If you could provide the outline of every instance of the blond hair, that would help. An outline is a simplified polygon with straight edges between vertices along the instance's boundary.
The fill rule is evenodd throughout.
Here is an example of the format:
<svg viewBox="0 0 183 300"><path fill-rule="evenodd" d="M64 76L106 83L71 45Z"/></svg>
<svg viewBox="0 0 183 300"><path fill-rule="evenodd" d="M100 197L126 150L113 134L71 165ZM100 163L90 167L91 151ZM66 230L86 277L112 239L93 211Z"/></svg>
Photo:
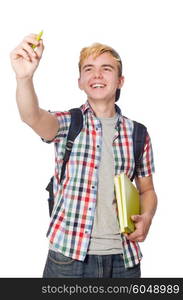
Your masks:
<svg viewBox="0 0 183 300"><path fill-rule="evenodd" d="M80 55L79 62L78 67L79 65L79 70L81 73L81 67L85 59L87 59L91 54L94 58L94 59L100 55L106 52L109 52L117 62L118 69L118 73L119 77L122 76L122 62L120 57L118 53L111 47L104 44L96 43L95 43L90 46L86 47L85 47L81 50Z"/></svg>

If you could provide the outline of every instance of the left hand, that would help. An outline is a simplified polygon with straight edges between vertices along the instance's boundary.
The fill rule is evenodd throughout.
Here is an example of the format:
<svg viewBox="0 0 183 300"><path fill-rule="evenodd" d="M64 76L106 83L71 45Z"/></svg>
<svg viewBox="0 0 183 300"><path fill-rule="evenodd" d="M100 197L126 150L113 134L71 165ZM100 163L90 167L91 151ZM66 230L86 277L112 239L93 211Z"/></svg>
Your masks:
<svg viewBox="0 0 183 300"><path fill-rule="evenodd" d="M145 239L147 235L152 221L152 217L146 213L139 215L133 215L131 218L135 224L136 229L135 230L134 232L129 234L125 234L126 238L131 241L139 242L143 242Z"/></svg>

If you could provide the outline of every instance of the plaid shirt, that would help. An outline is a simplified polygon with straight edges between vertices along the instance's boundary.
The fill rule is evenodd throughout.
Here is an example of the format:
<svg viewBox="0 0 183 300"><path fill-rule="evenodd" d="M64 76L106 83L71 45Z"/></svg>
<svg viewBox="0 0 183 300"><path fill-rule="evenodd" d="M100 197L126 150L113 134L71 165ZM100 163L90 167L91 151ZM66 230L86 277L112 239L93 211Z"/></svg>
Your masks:
<svg viewBox="0 0 183 300"><path fill-rule="evenodd" d="M71 120L71 116L69 111L59 112L52 112L58 119L60 126L59 130L56 136L53 140L55 147L55 165L54 188L55 205L52 213L51 220L47 235L51 244L54 249L71 258L83 261L86 256L93 224L97 197L98 176L98 170L101 157L102 135L102 129L100 121L96 116L91 107L88 101L80 107L83 114L83 127L80 133L75 139L70 158L66 166L65 174L60 185L59 181L65 148L67 136ZM133 121L123 116L119 107L115 105L116 110L118 114L118 119L116 123L112 147L113 147L115 170L115 175L124 172L130 179L133 173L135 164L134 160L132 135L133 131ZM142 256L138 242L131 242L122 234L122 244L125 267L132 267L140 262ZM153 154L149 134L147 136L141 167L137 171L138 177L150 176L154 171Z"/></svg>

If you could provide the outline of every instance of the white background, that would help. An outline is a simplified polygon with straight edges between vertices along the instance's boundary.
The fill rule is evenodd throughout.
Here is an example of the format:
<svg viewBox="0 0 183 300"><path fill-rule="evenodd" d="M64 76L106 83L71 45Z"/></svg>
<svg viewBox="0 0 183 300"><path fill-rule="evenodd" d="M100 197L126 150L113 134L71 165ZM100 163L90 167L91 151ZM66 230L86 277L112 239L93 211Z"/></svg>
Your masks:
<svg viewBox="0 0 183 300"><path fill-rule="evenodd" d="M144 256L142 262L142 277L183 277L183 239L182 235L183 203L182 191L183 181L182 105L183 95L182 83L183 79L183 40L182 36L183 20L182 0L115 0L111 1L103 0L77 0L57 1L19 0L13 1L1 1L0 12L0 89L1 109L0 126L1 130L0 165L0 277L41 277L47 254L48 243L46 233L49 224L46 185L54 170L54 152L53 145L44 144L36 134L26 125L20 119L16 105L15 96L16 83L15 76L10 64L9 53L28 33L37 33L43 29L45 49L40 65L34 77L35 86L41 107L45 109L58 110L66 110L70 108L79 106L86 101L86 97L77 87L79 53L82 47L87 46L94 42L101 42L112 46L119 52L123 61L125 82L118 104L122 109L124 115L143 123L147 126L153 143L156 171L154 178L154 182L159 201L158 209L147 238L141 247Z"/></svg>

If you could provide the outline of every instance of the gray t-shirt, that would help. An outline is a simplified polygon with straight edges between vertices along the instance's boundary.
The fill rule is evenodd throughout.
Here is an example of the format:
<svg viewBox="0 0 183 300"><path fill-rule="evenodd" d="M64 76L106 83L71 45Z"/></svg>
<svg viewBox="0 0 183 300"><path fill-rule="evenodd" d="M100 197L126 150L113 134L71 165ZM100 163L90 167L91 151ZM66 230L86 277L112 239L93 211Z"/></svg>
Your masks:
<svg viewBox="0 0 183 300"><path fill-rule="evenodd" d="M113 140L115 133L115 126L117 119L117 113L114 117L110 118L99 118L102 124L102 148L101 159L99 167L99 174L98 193L97 198L96 209L94 218L94 222L92 230L91 238L88 250L88 254L97 254L99 255L116 254L122 253L122 244L117 217L116 206L116 202L114 192L114 158L112 146Z"/></svg>

